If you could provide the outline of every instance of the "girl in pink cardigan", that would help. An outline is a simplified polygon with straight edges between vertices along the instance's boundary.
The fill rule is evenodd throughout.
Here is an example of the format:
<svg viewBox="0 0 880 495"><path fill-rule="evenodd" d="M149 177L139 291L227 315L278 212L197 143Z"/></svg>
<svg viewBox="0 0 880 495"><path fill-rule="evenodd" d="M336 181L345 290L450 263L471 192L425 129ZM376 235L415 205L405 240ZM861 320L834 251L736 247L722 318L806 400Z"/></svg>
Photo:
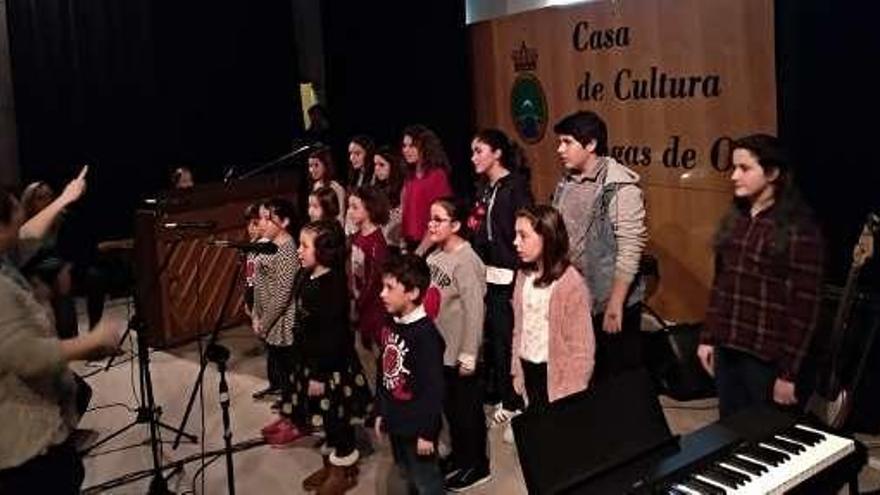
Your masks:
<svg viewBox="0 0 880 495"><path fill-rule="evenodd" d="M514 321L511 371L515 391L526 397L528 410L542 410L548 408L549 403L586 389L594 367L594 337L590 313L590 297L583 278L570 264L567 258L569 248L568 235L561 216L552 206L536 205L520 209L516 215L514 244L523 267L517 274L513 296Z"/></svg>

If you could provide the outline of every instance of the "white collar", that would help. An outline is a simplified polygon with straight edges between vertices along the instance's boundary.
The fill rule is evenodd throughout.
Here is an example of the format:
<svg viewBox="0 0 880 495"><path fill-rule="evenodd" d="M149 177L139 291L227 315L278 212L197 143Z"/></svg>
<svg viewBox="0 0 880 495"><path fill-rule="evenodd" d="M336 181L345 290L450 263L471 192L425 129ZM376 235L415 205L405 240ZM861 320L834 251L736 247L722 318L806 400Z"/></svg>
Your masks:
<svg viewBox="0 0 880 495"><path fill-rule="evenodd" d="M409 313L400 317L394 317L394 321L399 324L404 324L404 325L413 323L423 318L427 317L427 315L423 305L419 305Z"/></svg>

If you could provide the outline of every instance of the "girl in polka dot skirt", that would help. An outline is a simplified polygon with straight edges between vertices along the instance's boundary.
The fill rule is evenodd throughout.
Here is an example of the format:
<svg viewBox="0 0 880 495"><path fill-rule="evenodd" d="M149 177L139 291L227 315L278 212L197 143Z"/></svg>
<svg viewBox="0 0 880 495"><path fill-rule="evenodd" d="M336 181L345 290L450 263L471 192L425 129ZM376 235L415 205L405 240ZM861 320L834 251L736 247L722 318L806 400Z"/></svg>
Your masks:
<svg viewBox="0 0 880 495"><path fill-rule="evenodd" d="M313 429L323 428L326 434L324 466L303 481L303 490L317 490L319 494L341 494L357 485L359 451L356 449L353 422L362 421L372 404L369 389L355 352L354 337L349 320L350 298L344 266L346 240L340 224L334 220L323 220L307 224L300 232L299 253L304 271L295 291L300 318L295 341L301 355L301 368L294 378L293 407Z"/></svg>

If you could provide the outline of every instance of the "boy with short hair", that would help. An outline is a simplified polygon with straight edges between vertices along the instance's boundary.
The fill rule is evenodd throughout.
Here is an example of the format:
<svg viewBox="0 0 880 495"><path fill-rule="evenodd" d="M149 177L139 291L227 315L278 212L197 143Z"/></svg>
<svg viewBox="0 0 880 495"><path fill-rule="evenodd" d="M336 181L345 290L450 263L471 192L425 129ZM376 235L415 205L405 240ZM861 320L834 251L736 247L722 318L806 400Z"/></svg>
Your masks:
<svg viewBox="0 0 880 495"><path fill-rule="evenodd" d="M425 261L420 257L410 254L392 258L383 266L383 288L380 296L389 314L395 317L393 327L383 329L380 341L382 356L377 385L377 395L379 411L375 426L378 435L385 429L389 434L395 463L404 471L411 489L420 494L444 494L444 483L437 458L437 438L441 428L444 390L443 361L445 346L443 339L431 319L427 317L422 302L430 282L430 271Z"/></svg>

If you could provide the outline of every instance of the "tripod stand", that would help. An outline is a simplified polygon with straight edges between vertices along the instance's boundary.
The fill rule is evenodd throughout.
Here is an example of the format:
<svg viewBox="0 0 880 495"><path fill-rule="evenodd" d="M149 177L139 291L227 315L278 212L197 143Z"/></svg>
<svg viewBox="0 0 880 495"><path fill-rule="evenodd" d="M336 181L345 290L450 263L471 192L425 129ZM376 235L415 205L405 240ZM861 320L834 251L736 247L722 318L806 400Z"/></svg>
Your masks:
<svg viewBox="0 0 880 495"><path fill-rule="evenodd" d="M140 402L135 418L126 425L89 447L84 453L87 453L104 444L139 424L149 424L153 475L148 494L153 495L162 495L170 493L167 488L167 479L162 474L162 465L160 457L159 436L159 428L164 428L186 438L195 444L197 440L195 436L178 429L159 420L162 410L155 405L150 368L149 350L146 340L145 325L136 312L129 323L129 329L135 332L137 344L137 354L139 370ZM174 476L177 470L171 472L168 477Z"/></svg>

